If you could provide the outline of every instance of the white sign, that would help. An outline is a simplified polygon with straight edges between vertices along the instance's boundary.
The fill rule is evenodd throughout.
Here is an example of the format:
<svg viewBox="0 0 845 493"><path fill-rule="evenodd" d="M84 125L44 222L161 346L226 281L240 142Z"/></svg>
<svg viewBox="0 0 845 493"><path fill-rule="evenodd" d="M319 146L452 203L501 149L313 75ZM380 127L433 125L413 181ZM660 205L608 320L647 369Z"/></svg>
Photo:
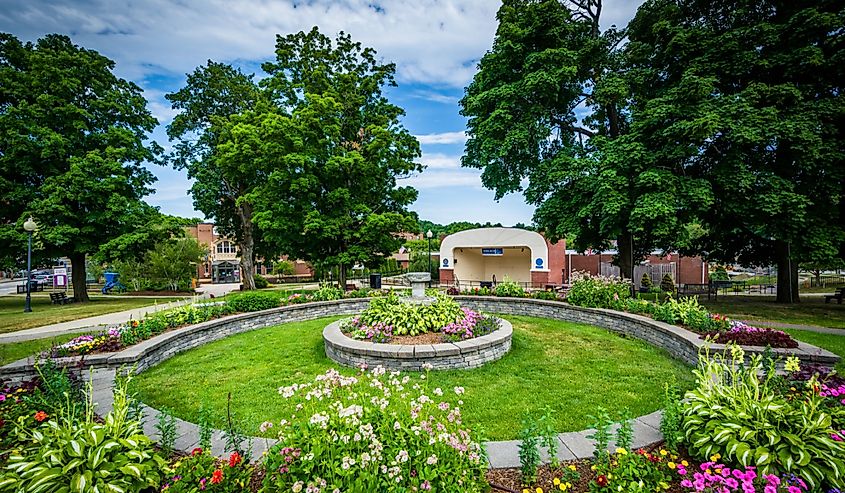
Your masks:
<svg viewBox="0 0 845 493"><path fill-rule="evenodd" d="M53 269L53 283L54 287L63 287L67 286L67 268L62 267L58 267Z"/></svg>
<svg viewBox="0 0 845 493"><path fill-rule="evenodd" d="M58 267L53 269L53 275L62 275L67 276L67 268L61 267L62 268Z"/></svg>

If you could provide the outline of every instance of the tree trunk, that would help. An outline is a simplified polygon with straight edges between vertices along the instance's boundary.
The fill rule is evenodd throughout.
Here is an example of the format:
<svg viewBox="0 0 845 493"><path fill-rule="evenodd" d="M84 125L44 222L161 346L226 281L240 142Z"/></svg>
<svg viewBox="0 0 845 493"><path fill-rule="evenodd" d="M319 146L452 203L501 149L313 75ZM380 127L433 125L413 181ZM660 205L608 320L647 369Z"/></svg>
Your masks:
<svg viewBox="0 0 845 493"><path fill-rule="evenodd" d="M347 278L346 265L341 263L339 266L339 288L345 292L346 288L346 280Z"/></svg>
<svg viewBox="0 0 845 493"><path fill-rule="evenodd" d="M240 252L240 258L241 280L244 290L255 290L254 267L254 227L252 221L252 209L250 204L241 204L238 208L238 212L241 223L242 233L242 240L239 246Z"/></svg>
<svg viewBox="0 0 845 493"><path fill-rule="evenodd" d="M73 293L74 297L77 302L84 302L89 301L86 282L86 271L85 254L78 253L74 253L69 256L72 266L72 277Z"/></svg>
<svg viewBox="0 0 845 493"><path fill-rule="evenodd" d="M629 279L633 280L634 265L633 252L633 233L624 230L617 239L618 262L620 269L620 274L623 279Z"/></svg>
<svg viewBox="0 0 845 493"><path fill-rule="evenodd" d="M782 240L775 240L775 252L777 267L777 294L776 301L779 303L799 303L798 268L798 262L792 256L792 247L790 243Z"/></svg>

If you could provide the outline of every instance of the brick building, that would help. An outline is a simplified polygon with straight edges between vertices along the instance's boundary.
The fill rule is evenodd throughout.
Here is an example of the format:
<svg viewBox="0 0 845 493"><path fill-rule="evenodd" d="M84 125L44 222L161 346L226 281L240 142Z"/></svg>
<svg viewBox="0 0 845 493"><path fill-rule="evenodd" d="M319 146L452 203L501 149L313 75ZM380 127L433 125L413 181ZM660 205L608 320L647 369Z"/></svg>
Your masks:
<svg viewBox="0 0 845 493"><path fill-rule="evenodd" d="M197 278L202 282L222 283L227 282L240 282L240 277L239 251L235 243L224 236L218 234L215 226L210 223L201 223L185 228L188 235L194 237L201 244L205 246L208 252L202 263L197 266ZM302 277L313 277L313 271L308 263L300 259L293 262L295 272L293 276ZM255 263L255 273L265 276L272 274L273 262L257 259ZM285 255L279 260L288 260Z"/></svg>

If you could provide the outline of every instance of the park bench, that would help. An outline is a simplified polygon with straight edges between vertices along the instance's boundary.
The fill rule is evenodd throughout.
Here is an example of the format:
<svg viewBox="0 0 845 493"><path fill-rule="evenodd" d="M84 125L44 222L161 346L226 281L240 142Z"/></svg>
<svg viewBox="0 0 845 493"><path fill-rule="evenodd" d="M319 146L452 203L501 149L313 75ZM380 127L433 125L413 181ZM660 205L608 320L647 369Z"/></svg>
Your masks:
<svg viewBox="0 0 845 493"><path fill-rule="evenodd" d="M74 302L76 300L72 297L68 297L64 292L57 292L55 293L51 293L49 294L52 304L58 304L62 305Z"/></svg>
<svg viewBox="0 0 845 493"><path fill-rule="evenodd" d="M825 295L825 303L830 303L831 300L836 299L838 304L842 304L843 300L843 295L845 295L845 288L841 287L836 289L835 293L831 295Z"/></svg>

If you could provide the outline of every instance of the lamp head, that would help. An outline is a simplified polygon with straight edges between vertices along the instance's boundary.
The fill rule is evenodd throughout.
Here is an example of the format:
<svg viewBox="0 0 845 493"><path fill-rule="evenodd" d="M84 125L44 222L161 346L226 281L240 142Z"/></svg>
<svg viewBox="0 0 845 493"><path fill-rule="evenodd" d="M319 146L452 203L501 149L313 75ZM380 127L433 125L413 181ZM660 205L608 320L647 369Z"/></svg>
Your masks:
<svg viewBox="0 0 845 493"><path fill-rule="evenodd" d="M426 237L430 239L432 238L433 234L431 230L428 230L426 234Z"/></svg>
<svg viewBox="0 0 845 493"><path fill-rule="evenodd" d="M37 228L37 224L33 219L31 216L23 223L24 230L30 233L34 232Z"/></svg>

